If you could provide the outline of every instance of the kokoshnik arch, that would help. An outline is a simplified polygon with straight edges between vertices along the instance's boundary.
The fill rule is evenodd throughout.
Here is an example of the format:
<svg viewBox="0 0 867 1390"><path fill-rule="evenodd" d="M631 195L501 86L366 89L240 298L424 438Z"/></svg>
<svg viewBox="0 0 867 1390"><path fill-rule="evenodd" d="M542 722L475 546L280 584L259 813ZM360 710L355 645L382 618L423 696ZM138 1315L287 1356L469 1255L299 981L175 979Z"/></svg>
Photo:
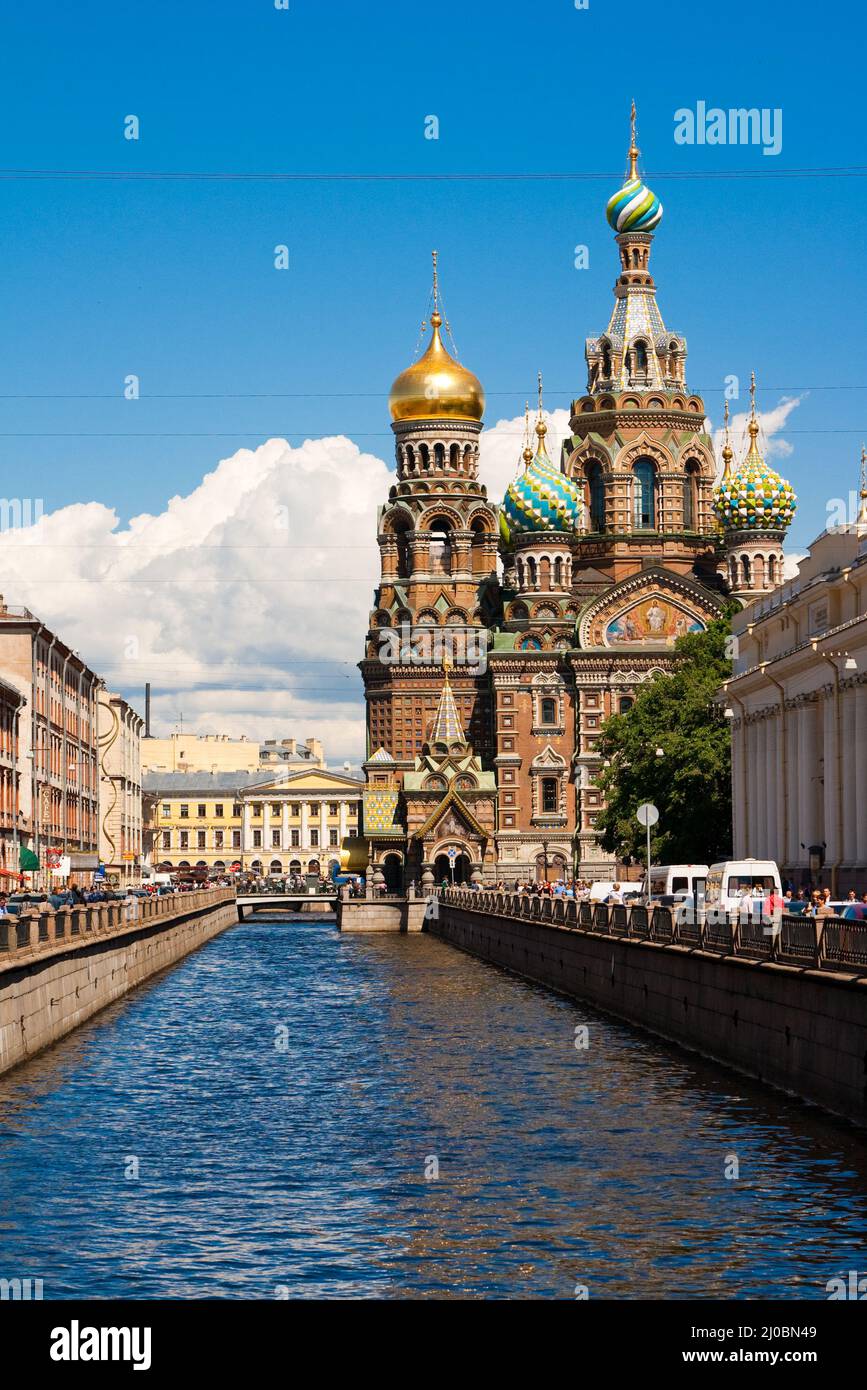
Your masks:
<svg viewBox="0 0 867 1390"><path fill-rule="evenodd" d="M648 265L663 206L639 178L634 106L626 182L606 205L621 260L605 332L586 340L587 391L571 402L570 430L557 465L548 454L540 384L534 446L528 427L518 472L498 507L477 477L485 397L480 381L444 346L435 254L432 310L427 350L395 380L390 397L398 476L377 519L381 567L362 663L367 712L364 817L371 880L378 886L425 888L442 879L452 848L459 878L488 881L570 874L608 878L615 864L597 845L599 734L605 718L628 707L638 685L671 668L673 644L680 635L701 630L720 613L729 594L745 603L782 582L782 543L794 510L794 493L761 457L753 382L747 455L736 469L727 433L720 483L702 399L686 385L687 339L665 326ZM487 662L456 664L451 674L431 652L431 632L473 652L487 648ZM395 661L396 630L410 637Z"/></svg>

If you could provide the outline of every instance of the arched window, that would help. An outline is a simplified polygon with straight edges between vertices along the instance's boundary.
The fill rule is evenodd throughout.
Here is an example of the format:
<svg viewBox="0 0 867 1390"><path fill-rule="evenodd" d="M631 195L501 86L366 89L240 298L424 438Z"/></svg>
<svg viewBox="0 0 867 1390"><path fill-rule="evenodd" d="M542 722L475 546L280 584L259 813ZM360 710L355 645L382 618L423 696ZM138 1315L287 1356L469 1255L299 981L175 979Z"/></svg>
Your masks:
<svg viewBox="0 0 867 1390"><path fill-rule="evenodd" d="M768 557L768 572L767 576L769 584L776 584L776 558L773 554Z"/></svg>
<svg viewBox="0 0 867 1390"><path fill-rule="evenodd" d="M643 340L638 339L634 344L633 353L633 361L636 374L641 373L646 373L648 364L647 349L646 345Z"/></svg>
<svg viewBox="0 0 867 1390"><path fill-rule="evenodd" d="M633 697L621 697L619 701L619 713L623 714L633 707L634 702Z"/></svg>
<svg viewBox="0 0 867 1390"><path fill-rule="evenodd" d="M441 468L444 467L445 461L445 451L443 443L436 443L434 446L434 463L437 468Z"/></svg>
<svg viewBox="0 0 867 1390"><path fill-rule="evenodd" d="M605 343L602 350L602 365L601 370L603 379L610 380L612 373L612 363L610 347Z"/></svg>
<svg viewBox="0 0 867 1390"><path fill-rule="evenodd" d="M395 521L394 533L397 545L397 574L399 578L409 578L411 570L410 565L410 548L408 540L408 533L411 528L411 523L408 518Z"/></svg>
<svg viewBox="0 0 867 1390"><path fill-rule="evenodd" d="M558 779L551 777L542 778L542 810L544 814L556 814L559 809L559 796Z"/></svg>
<svg viewBox="0 0 867 1390"><path fill-rule="evenodd" d="M552 725L556 724L556 699L546 697L541 700L541 723L544 725Z"/></svg>
<svg viewBox="0 0 867 1390"><path fill-rule="evenodd" d="M587 480L587 494L586 501L590 516L590 530L601 533L605 528L605 492L603 471L601 465L598 461L594 461L589 464L586 472Z"/></svg>
<svg viewBox="0 0 867 1390"><path fill-rule="evenodd" d="M741 570L742 580L745 584L749 584L751 581L751 570L749 557L744 555L741 560Z"/></svg>
<svg viewBox="0 0 867 1390"><path fill-rule="evenodd" d="M450 523L444 519L438 518L431 524L429 553L430 559L430 571L435 574L451 574L451 550Z"/></svg>
<svg viewBox="0 0 867 1390"><path fill-rule="evenodd" d="M684 529L690 531L698 530L698 497L699 469L697 463L691 459L686 466L684 481L683 510L684 514Z"/></svg>
<svg viewBox="0 0 867 1390"><path fill-rule="evenodd" d="M652 461L648 459L638 459L633 467L633 524L635 530L656 529L656 509L655 500L656 470Z"/></svg>

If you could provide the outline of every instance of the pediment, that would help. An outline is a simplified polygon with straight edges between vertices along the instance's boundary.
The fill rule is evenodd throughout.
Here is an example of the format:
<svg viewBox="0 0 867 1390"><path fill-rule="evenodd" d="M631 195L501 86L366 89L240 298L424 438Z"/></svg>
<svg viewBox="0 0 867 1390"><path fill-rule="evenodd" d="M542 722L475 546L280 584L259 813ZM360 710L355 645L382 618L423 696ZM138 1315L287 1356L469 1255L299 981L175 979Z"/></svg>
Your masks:
<svg viewBox="0 0 867 1390"><path fill-rule="evenodd" d="M582 616L579 625L579 645L583 648L663 650L672 648L679 637L704 630L721 612L718 602L713 595L692 580L657 568L640 572L621 582L592 602Z"/></svg>

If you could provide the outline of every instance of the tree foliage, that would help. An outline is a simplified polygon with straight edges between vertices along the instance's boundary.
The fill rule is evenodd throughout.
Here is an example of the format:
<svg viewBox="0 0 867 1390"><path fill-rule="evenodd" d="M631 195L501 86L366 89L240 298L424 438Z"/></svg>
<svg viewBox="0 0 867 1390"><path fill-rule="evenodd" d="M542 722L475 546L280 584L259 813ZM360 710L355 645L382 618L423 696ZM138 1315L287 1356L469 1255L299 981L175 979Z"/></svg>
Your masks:
<svg viewBox="0 0 867 1390"><path fill-rule="evenodd" d="M682 636L675 645L675 669L639 688L632 708L605 721L597 750L607 762L596 779L608 802L596 821L601 846L625 860L645 860L647 832L636 822L635 813L641 802L652 802L661 815L652 833L652 856L655 863L711 862L730 850L732 822L730 732L721 704L714 699L722 682L732 673L727 647L730 629L726 618L711 623L706 631Z"/></svg>

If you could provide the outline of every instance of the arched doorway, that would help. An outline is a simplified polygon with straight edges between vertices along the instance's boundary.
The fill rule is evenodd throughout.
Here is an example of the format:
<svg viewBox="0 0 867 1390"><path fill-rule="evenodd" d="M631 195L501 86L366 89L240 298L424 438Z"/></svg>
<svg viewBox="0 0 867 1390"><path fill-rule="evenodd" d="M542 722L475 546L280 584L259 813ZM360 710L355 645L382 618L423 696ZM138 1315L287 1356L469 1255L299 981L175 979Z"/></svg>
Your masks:
<svg viewBox="0 0 867 1390"><path fill-rule="evenodd" d="M454 875L452 880L452 867L450 859L445 852L436 857L434 868L434 877L436 885L440 885L444 882L450 884L453 880L455 885L466 884L470 883L471 865L468 856L464 853L459 853L454 861Z"/></svg>
<svg viewBox="0 0 867 1390"><path fill-rule="evenodd" d="M400 856L392 853L385 856L382 866L385 883L385 891L390 894L400 894L402 890L402 864Z"/></svg>
<svg viewBox="0 0 867 1390"><path fill-rule="evenodd" d="M282 862L278 859L272 859L270 866L270 873L273 875L278 875L282 874Z"/></svg>
<svg viewBox="0 0 867 1390"><path fill-rule="evenodd" d="M537 882L550 882L554 883L561 879L565 880L567 876L566 867L566 859L561 853L547 853L547 857L544 852L536 856L536 870L535 877Z"/></svg>

